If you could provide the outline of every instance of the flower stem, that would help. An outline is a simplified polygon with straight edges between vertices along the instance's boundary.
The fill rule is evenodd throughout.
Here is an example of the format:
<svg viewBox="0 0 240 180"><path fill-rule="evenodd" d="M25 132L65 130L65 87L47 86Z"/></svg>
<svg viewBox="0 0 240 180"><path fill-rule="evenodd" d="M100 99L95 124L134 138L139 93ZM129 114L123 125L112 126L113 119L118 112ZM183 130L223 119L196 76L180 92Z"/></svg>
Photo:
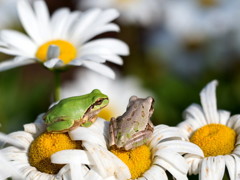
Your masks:
<svg viewBox="0 0 240 180"><path fill-rule="evenodd" d="M54 101L56 102L56 101L60 100L60 93L61 81L60 72L59 71L55 71L54 73L55 87Z"/></svg>

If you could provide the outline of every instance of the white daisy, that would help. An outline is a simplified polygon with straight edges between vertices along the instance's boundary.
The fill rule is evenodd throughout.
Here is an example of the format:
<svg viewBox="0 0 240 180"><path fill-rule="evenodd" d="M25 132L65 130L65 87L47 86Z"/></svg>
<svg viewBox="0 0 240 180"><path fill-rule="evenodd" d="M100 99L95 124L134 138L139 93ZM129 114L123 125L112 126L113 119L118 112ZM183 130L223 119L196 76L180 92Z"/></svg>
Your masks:
<svg viewBox="0 0 240 180"><path fill-rule="evenodd" d="M68 82L63 85L61 93L63 99L64 98L75 96L79 96L79 94L86 94L90 92L94 89L98 89L105 94L107 94L110 100L108 105L102 110L98 116L103 118L109 121L111 117L115 117L120 115L124 113L130 97L134 94L140 97L144 97L152 94L152 93L141 87L140 83L138 79L133 77L128 77L122 78L119 76L114 80L101 76L101 77L96 73L88 70L82 71L76 71L75 80L72 82Z"/></svg>
<svg viewBox="0 0 240 180"><path fill-rule="evenodd" d="M216 92L217 80L211 82L201 91L200 95L202 107L198 104L194 104L187 108L184 114L185 121L182 122L177 126L189 137L190 141L196 144L203 150L204 154L204 158L198 157L191 155L185 155L186 159L190 167L189 174L199 174L199 179L203 180L222 179L225 171L225 165L228 170L228 173L231 180L239 179L240 170L239 166L240 160L239 156L240 154L239 148L240 126L240 115L237 115L230 117L230 112L223 110L217 110Z"/></svg>
<svg viewBox="0 0 240 180"><path fill-rule="evenodd" d="M103 119L99 118L88 128L84 127L80 127L74 130L69 132L71 139L78 141L80 138L82 143L81 146L87 150L88 158L83 157L82 155L75 150L65 150L57 152L51 156L51 162L61 164L66 162L70 165L71 173L71 180L77 180L81 179L81 172L79 164L79 159L83 161L89 161L88 167L90 168L89 172L84 175L84 180L90 180L94 179L99 180L114 180L115 176L123 180L125 180L129 177L130 173L126 165L120 160L110 152L106 152L105 149L107 149L106 140L107 134L103 134L108 131L108 122Z"/></svg>
<svg viewBox="0 0 240 180"><path fill-rule="evenodd" d="M239 1L214 0L194 0L196 1L187 0L179 1L175 0L171 0L166 3L165 10L165 24L168 30L179 36L181 38L195 38L193 37L199 38L220 37L235 30L237 26L237 17L239 17L239 11L240 5Z"/></svg>
<svg viewBox="0 0 240 180"><path fill-rule="evenodd" d="M10 30L3 30L0 34L0 52L15 56L14 60L6 61L0 64L0 70L4 70L18 66L29 64L36 62L41 62L48 68L52 69L65 67L66 65L83 66L107 76L114 78L114 73L110 68L103 64L106 60L120 65L123 63L119 55L128 55L128 46L123 42L119 40L111 38L105 38L89 41L92 38L100 34L111 31L119 31L119 27L115 24L110 22L118 17L118 12L113 9L104 10L96 9L91 9L85 12L71 12L66 8L58 9L50 19L48 10L44 1L42 0L33 1L33 7L25 0L19 0L18 5L18 11L21 22L28 36L19 32Z"/></svg>
<svg viewBox="0 0 240 180"><path fill-rule="evenodd" d="M0 150L0 179L5 179L11 177L15 179L23 179L21 173L13 166L9 160L9 159L6 158L2 152L2 150ZM21 144L15 140L0 132L0 142L7 143L13 145L18 148L21 149L23 148Z"/></svg>
<svg viewBox="0 0 240 180"><path fill-rule="evenodd" d="M11 160L11 165L21 173L24 179L32 179L36 180L49 179L56 179L71 180L71 176L72 172L69 170L71 166L66 162L62 163L61 165L53 164L51 162L50 156L54 153L66 149L71 149L71 151L76 151L80 154L81 158L78 162L78 169L82 172L79 177L89 176L89 173L94 174L84 165L92 163L88 160L88 156L85 150L81 150L81 143L79 142L72 141L67 134L59 133L51 134L53 133L45 133L46 129L42 119L43 114L40 114L35 123L28 124L24 125L24 131L14 132L8 135L11 139L12 138L18 142L25 148L19 149L14 146L8 146L1 150L2 154L8 159Z"/></svg>
<svg viewBox="0 0 240 180"><path fill-rule="evenodd" d="M180 133L178 128L161 125L155 127L153 135L147 144L131 151L131 155L126 155L119 153L118 157L108 150L107 146L109 134L108 135L109 122L99 118L90 128L80 127L68 133L72 140L83 140L82 146L90 153L95 165L89 167L103 178L108 178L122 180L130 179L132 173L132 178L143 179L160 179L167 180L168 178L165 172L167 170L177 179L187 180L188 165L182 155L188 153L192 154L194 156L203 156L202 151L195 145L186 141L183 135ZM71 150L66 150L69 156L71 156ZM122 163L125 159L126 164ZM130 164L135 162L135 165ZM123 161L118 158L119 156Z"/></svg>
<svg viewBox="0 0 240 180"><path fill-rule="evenodd" d="M161 15L161 10L162 6L161 5L163 0L81 0L83 1L79 1L79 8L83 7L86 8L94 7L107 8L115 8L119 10L120 14L120 19L123 24L127 23L132 24L138 24L146 26L153 23L158 21L160 19Z"/></svg>

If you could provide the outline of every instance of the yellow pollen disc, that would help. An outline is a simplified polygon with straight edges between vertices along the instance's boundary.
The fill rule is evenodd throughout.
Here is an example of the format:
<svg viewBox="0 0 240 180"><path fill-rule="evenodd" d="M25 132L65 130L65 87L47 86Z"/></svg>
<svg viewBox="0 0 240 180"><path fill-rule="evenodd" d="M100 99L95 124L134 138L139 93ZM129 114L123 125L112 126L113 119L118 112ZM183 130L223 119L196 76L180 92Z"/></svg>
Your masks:
<svg viewBox="0 0 240 180"><path fill-rule="evenodd" d="M131 178L134 179L135 179L142 176L143 173L150 168L151 164L151 152L149 147L145 145L143 145L129 151L125 151L118 149L112 149L111 152L113 153L125 163L128 167L131 173Z"/></svg>
<svg viewBox="0 0 240 180"><path fill-rule="evenodd" d="M58 172L64 165L55 164L51 163L51 162L50 158L52 154L59 151L69 149L81 149L81 145L80 141L72 141L68 135L67 133L44 133L37 137L32 143L30 147L28 156L30 165L35 167L40 171L49 174L57 174Z"/></svg>
<svg viewBox="0 0 240 180"><path fill-rule="evenodd" d="M104 107L106 108L102 109L98 115L100 117L108 121L112 120L111 119L111 117L116 117L115 113L113 109L109 107Z"/></svg>
<svg viewBox="0 0 240 180"><path fill-rule="evenodd" d="M203 150L205 157L213 156L230 154L233 150L235 146L236 138L236 132L232 129L224 125L220 124L208 124L210 125L206 125L194 132L190 139L191 142L197 145Z"/></svg>
<svg viewBox="0 0 240 180"><path fill-rule="evenodd" d="M77 54L77 49L70 43L66 41L62 40L54 40L45 43L39 47L36 53L36 57L42 61L45 62L47 59L47 55L48 49L50 45L55 45L59 47L60 49L60 54L58 58L62 60L65 63L63 64L67 64L71 61L76 58Z"/></svg>

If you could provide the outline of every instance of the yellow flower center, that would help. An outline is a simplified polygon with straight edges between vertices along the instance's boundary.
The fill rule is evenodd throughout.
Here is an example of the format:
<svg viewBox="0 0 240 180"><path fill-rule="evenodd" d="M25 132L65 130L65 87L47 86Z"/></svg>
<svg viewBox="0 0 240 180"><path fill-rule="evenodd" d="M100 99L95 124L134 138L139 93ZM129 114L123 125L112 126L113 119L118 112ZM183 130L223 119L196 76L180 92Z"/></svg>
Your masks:
<svg viewBox="0 0 240 180"><path fill-rule="evenodd" d="M210 125L206 125L194 132L190 139L191 142L197 145L203 150L205 157L213 156L230 154L233 151L236 140L236 132L232 129L224 125L218 124L208 124Z"/></svg>
<svg viewBox="0 0 240 180"><path fill-rule="evenodd" d="M113 108L108 107L104 107L106 108L102 109L98 115L100 117L108 121L110 121L112 117L116 117L115 116L116 113L115 113Z"/></svg>
<svg viewBox="0 0 240 180"><path fill-rule="evenodd" d="M151 152L149 147L145 145L143 145L128 151L126 151L118 149L112 149L111 152L113 153L125 163L128 167L131 173L131 178L134 179L135 179L142 176L143 173L150 168L151 164Z"/></svg>
<svg viewBox="0 0 240 180"><path fill-rule="evenodd" d="M57 57L62 60L64 64L68 64L71 61L76 58L77 54L77 49L70 43L66 41L62 40L54 40L45 43L39 47L36 53L36 57L42 61L43 62L45 62L47 59L47 55L49 46L51 45L55 45L59 47L60 49L60 55Z"/></svg>
<svg viewBox="0 0 240 180"><path fill-rule="evenodd" d="M81 145L80 141L72 141L68 135L67 133L43 133L35 139L32 143L30 147L28 157L29 155L29 161L30 165L36 167L39 171L50 174L57 174L58 172L64 165L55 164L51 163L51 162L50 158L52 154L59 151L69 149L81 149Z"/></svg>

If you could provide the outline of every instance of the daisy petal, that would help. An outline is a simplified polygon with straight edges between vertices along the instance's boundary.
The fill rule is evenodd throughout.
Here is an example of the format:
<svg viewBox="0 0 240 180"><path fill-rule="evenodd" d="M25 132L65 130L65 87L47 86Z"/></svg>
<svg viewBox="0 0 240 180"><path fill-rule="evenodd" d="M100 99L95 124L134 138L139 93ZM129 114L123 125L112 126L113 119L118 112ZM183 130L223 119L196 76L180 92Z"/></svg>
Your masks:
<svg viewBox="0 0 240 180"><path fill-rule="evenodd" d="M14 166L10 164L10 163L7 159L6 161L5 155L4 157L0 151L0 179L4 179L2 180L9 178L7 177L12 177L14 179L22 180L24 179L21 174L22 173L18 172Z"/></svg>
<svg viewBox="0 0 240 180"><path fill-rule="evenodd" d="M83 55L80 59L79 57L79 62L80 61L88 60L91 61L101 63L107 62L105 61L107 60L98 55L88 54L90 55ZM76 60L73 61L75 61L78 60L77 58Z"/></svg>
<svg viewBox="0 0 240 180"><path fill-rule="evenodd" d="M97 170L102 177L107 177L115 175L117 179L121 180L125 180L130 178L131 176L130 172L128 168L125 163L124 163L118 158L113 154L106 149L101 146L95 144L95 145L85 142L83 142L83 145L91 155L95 163L95 167L94 165L92 168ZM118 170L121 169L121 171Z"/></svg>
<svg viewBox="0 0 240 180"><path fill-rule="evenodd" d="M159 149L165 149L171 152L175 152L184 153L182 154L188 153L201 156L202 157L204 156L202 150L196 145L195 144L183 141L176 140L173 140L164 142L158 144L157 147Z"/></svg>
<svg viewBox="0 0 240 180"><path fill-rule="evenodd" d="M18 131L20 132L14 132L9 134L10 137L18 140L19 143L23 146L24 146L25 149L28 149L29 145L33 140L33 135L32 137L29 133L22 131Z"/></svg>
<svg viewBox="0 0 240 180"><path fill-rule="evenodd" d="M174 178L175 176L176 180L188 180L187 176L188 175L181 172L173 166L172 165L171 163L167 162L164 160L160 158L155 158L153 163L156 165L159 165L171 173L173 176Z"/></svg>
<svg viewBox="0 0 240 180"><path fill-rule="evenodd" d="M198 156L190 154L188 154L183 157L185 158L187 163L189 166L189 171L188 171L190 175L194 174L195 175L199 174L199 171L200 167L199 169L202 159L202 158Z"/></svg>
<svg viewBox="0 0 240 180"><path fill-rule="evenodd" d="M234 180L235 176L235 169L232 167L235 167L235 162L234 157L231 156L231 155L227 155L223 157L225 161L226 166L228 170L228 175L229 173L230 180Z"/></svg>
<svg viewBox="0 0 240 180"><path fill-rule="evenodd" d="M149 170L144 173L143 176L144 177L148 180L160 180L158 179L164 180L168 180L168 178L165 172L162 168L157 165L152 165Z"/></svg>
<svg viewBox="0 0 240 180"><path fill-rule="evenodd" d="M178 153L165 150L160 149L158 150L153 154L156 155L160 159L165 161L173 167L179 171L184 174L187 174L188 170L188 165L183 157L179 154Z"/></svg>
<svg viewBox="0 0 240 180"><path fill-rule="evenodd" d="M82 47L82 51L89 49L96 49L100 47L100 48L104 48L108 49L113 53L115 53L121 55L128 55L129 53L129 49L127 45L123 42L119 40L110 38L106 38L102 39L94 40L92 41L87 43Z"/></svg>
<svg viewBox="0 0 240 180"><path fill-rule="evenodd" d="M81 43L84 43L90 39L96 36L97 35L107 32L119 32L120 30L119 26L113 23L110 23L108 24L98 28L95 30L91 31L84 36L81 41Z"/></svg>
<svg viewBox="0 0 240 180"><path fill-rule="evenodd" d="M81 150L64 150L54 153L51 157L51 162L57 164L68 164L70 165L71 173L71 179L74 180L78 180L76 179L83 180L84 180L83 175L82 169L82 165L86 164L88 165L92 165L93 163L89 160L88 156L85 151Z"/></svg>
<svg viewBox="0 0 240 180"><path fill-rule="evenodd" d="M108 61L119 65L123 65L123 59L120 57L116 55L112 54L107 54L105 55L101 54L100 56Z"/></svg>
<svg viewBox="0 0 240 180"><path fill-rule="evenodd" d="M7 46L7 43L6 43L2 41L0 41L0 46Z"/></svg>
<svg viewBox="0 0 240 180"><path fill-rule="evenodd" d="M72 60L72 61L68 63L68 65L77 66L81 66L83 64L83 60L79 58L78 59Z"/></svg>
<svg viewBox="0 0 240 180"><path fill-rule="evenodd" d="M186 135L191 136L192 133L199 128L203 126L204 125L199 124L200 122L195 119L190 119L190 118L184 121L179 124L178 125L178 126Z"/></svg>
<svg viewBox="0 0 240 180"><path fill-rule="evenodd" d="M113 79L115 78L115 74L113 70L107 66L106 65L93 62L87 61L83 61L83 66L84 66L103 75Z"/></svg>
<svg viewBox="0 0 240 180"><path fill-rule="evenodd" d="M219 110L218 112L220 121L221 124L226 125L230 117L230 112L228 111L223 110Z"/></svg>
<svg viewBox="0 0 240 180"><path fill-rule="evenodd" d="M24 53L16 49L12 49L3 47L0 47L0 52L10 55L17 56L24 56Z"/></svg>
<svg viewBox="0 0 240 180"><path fill-rule="evenodd" d="M82 14L79 20L77 21L75 26L72 32L71 40L74 42L77 42L74 44L82 44L81 38L82 39L83 37L83 33L85 37L86 35L86 31L88 31L90 25L94 23L94 22L98 17L101 12L101 10L99 9L91 9L83 13Z"/></svg>
<svg viewBox="0 0 240 180"><path fill-rule="evenodd" d="M70 10L67 8L62 8L58 10L53 13L51 20L51 26L52 32L55 32L52 35L52 39L62 38L61 35L65 33L65 26L69 21L68 22L68 18L70 15Z"/></svg>
<svg viewBox="0 0 240 180"><path fill-rule="evenodd" d="M8 157L9 160L16 160L23 163L28 163L28 156L26 154L26 148L24 148L21 150L13 146L8 146L10 147L7 147L1 150L2 154L7 157Z"/></svg>
<svg viewBox="0 0 240 180"><path fill-rule="evenodd" d="M68 164L75 163L93 165L93 162L91 162L86 152L82 150L64 150L54 153L51 157L51 161L52 163L61 164Z"/></svg>
<svg viewBox="0 0 240 180"><path fill-rule="evenodd" d="M88 128L83 127L79 127L69 132L69 136L70 136L72 140L79 140L89 142L95 144L102 145L100 146L106 147L106 143L104 137L105 136L100 136L96 133Z"/></svg>
<svg viewBox="0 0 240 180"><path fill-rule="evenodd" d="M35 15L29 3L25 0L20 0L18 3L18 9L19 17L24 28L34 41L36 43L39 45L43 43L43 40L40 34L39 29L38 20L37 20Z"/></svg>
<svg viewBox="0 0 240 180"><path fill-rule="evenodd" d="M234 180L236 179L236 180L240 179L240 160L238 156L234 154L231 155L234 157L235 163L235 176Z"/></svg>
<svg viewBox="0 0 240 180"><path fill-rule="evenodd" d="M94 180L92 179L97 180L102 180L103 178L94 171L93 170L89 170L87 174L84 176L84 180ZM105 178L105 180L115 180L115 178L113 179L111 179L112 177L108 178Z"/></svg>
<svg viewBox="0 0 240 180"><path fill-rule="evenodd" d="M184 112L183 115L184 119L192 118L199 122L203 125L207 125L205 124L207 123L205 118L204 113L200 105L196 104L194 104L190 105Z"/></svg>
<svg viewBox="0 0 240 180"><path fill-rule="evenodd" d="M240 115L235 115L233 116L228 120L227 125L228 126L236 131L237 131L237 130L240 126Z"/></svg>
<svg viewBox="0 0 240 180"><path fill-rule="evenodd" d="M11 30L2 30L0 35L2 40L9 45L6 46L10 46L9 48L13 50L15 50L15 49L21 52L23 52L22 55L32 57L34 57L34 53L36 52L37 47L35 43L27 36L24 34L17 31ZM23 47L23 43L24 41L24 45Z"/></svg>
<svg viewBox="0 0 240 180"><path fill-rule="evenodd" d="M2 71L6 70L20 66L26 65L30 64L35 63L35 60L31 59L27 59L26 57L26 59L19 57L17 57L11 60L5 61L0 63L0 71ZM21 60L18 59L22 58L21 59Z"/></svg>
<svg viewBox="0 0 240 180"><path fill-rule="evenodd" d="M238 145L237 144L239 144L239 142L236 143L237 146L235 148L233 151L233 154L240 155L240 146Z"/></svg>
<svg viewBox="0 0 240 180"><path fill-rule="evenodd" d="M15 139L11 138L7 135L4 134L0 132L0 141L14 145L16 147L21 148L19 149L24 149L24 147Z"/></svg>
<svg viewBox="0 0 240 180"><path fill-rule="evenodd" d="M201 91L200 95L201 99L201 103L203 107L203 108L208 124L215 123L219 124L219 115L217 111L216 93L216 88L217 84L218 84L216 80L215 80L211 82Z"/></svg>
<svg viewBox="0 0 240 180"><path fill-rule="evenodd" d="M95 24L96 22L95 26L100 26L107 23L112 21L118 17L119 16L119 12L115 9L106 9L108 10L104 10L98 19L97 23L96 21Z"/></svg>
<svg viewBox="0 0 240 180"><path fill-rule="evenodd" d="M162 141L163 141L169 138L179 138L180 141L181 137L185 137L183 135L179 129L174 127L169 127L165 129L159 129L159 130L155 128L154 127L154 132L152 136L151 140L149 144L150 147L154 147L155 146Z"/></svg>
<svg viewBox="0 0 240 180"><path fill-rule="evenodd" d="M225 171L225 164L224 160L222 156L218 156L214 157L210 157L206 158L203 159L202 164L200 175L200 179L209 180L214 180L212 179L220 180L222 179Z"/></svg>
<svg viewBox="0 0 240 180"><path fill-rule="evenodd" d="M77 11L73 12L70 14L68 19L64 26L64 30L63 28L61 35L63 37L61 38L70 39L72 32L74 26L76 21L77 21L80 16L81 12Z"/></svg>
<svg viewBox="0 0 240 180"><path fill-rule="evenodd" d="M50 23L49 12L45 2L43 1L34 1L33 6L34 4L34 10L36 14L36 18L41 24L41 26L39 26L39 30L41 34L41 36L43 39L43 41L46 41L50 39L51 37L51 33L50 35L51 30L50 27Z"/></svg>
<svg viewBox="0 0 240 180"><path fill-rule="evenodd" d="M107 139L109 135L109 121L107 121L103 119L98 117L96 121L89 127L87 128L90 130L97 133L102 134L105 138L105 143L109 142L107 140Z"/></svg>

